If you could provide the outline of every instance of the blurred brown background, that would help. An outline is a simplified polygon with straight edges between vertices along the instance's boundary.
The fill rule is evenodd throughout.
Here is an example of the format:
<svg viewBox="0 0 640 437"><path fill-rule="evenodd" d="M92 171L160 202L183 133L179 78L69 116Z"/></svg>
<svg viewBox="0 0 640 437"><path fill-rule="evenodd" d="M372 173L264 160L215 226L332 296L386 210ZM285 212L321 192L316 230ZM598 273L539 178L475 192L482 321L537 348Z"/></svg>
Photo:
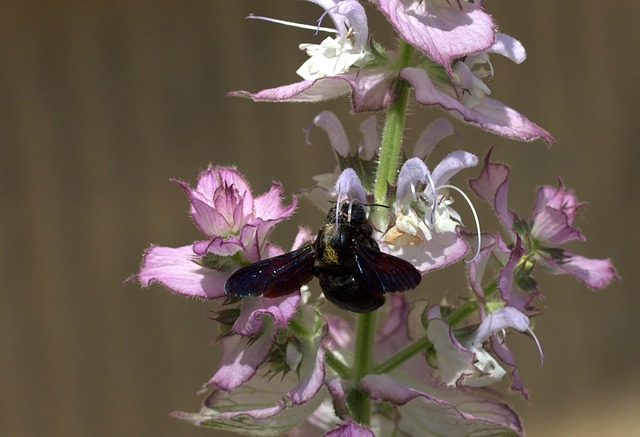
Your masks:
<svg viewBox="0 0 640 437"><path fill-rule="evenodd" d="M281 181L289 194L310 184L312 175L333 170L333 160L322 133L314 132L312 146L305 145L303 131L317 112L329 108L344 116L350 108L345 98L328 105L258 104L224 96L233 89L257 90L297 80L294 71L305 59L296 44L311 40L310 32L243 19L250 12L313 24L321 11L315 5L294 0L124 1L4 1L0 5L0 202L2 299L0 306L0 434L8 436L132 435L199 436L216 434L167 418L170 410L198 410L197 390L215 371L219 349L210 343L217 333L207 314L213 304L181 299L157 287L121 286L123 279L136 271L143 249L152 243L178 247L200 237L186 214L187 203L180 189L167 181L174 176L195 183L197 173L208 164L237 164L260 194L274 178ZM541 368L534 343L521 336L512 341L532 397L530 405L511 395L531 435L628 435L640 432L639 267L638 262L640 101L639 97L640 9L636 2L552 2L492 1L485 4L505 32L520 39L528 50L528 60L518 67L495 57L496 78L491 84L493 96L515 107L555 135L559 143L549 151L543 143L517 144L456 124L463 136L461 146L482 156L490 145L499 145L495 156L513 166L510 201L522 215L530 209L537 184L554 184L558 175L591 205L584 209L578 225L590 241L571 248L590 257L612 257L624 281L594 294L572 278L540 276L549 311L535 322L547 359ZM289 248L297 224L316 227L324 217L303 199L296 217L274 233L275 241ZM423 292L464 293L464 281L448 282L454 270L428 277ZM415 108L406 141L412 145L421 127L441 113L435 109ZM380 17L369 7L373 37L385 40ZM353 142L358 139L357 116L348 127Z"/></svg>

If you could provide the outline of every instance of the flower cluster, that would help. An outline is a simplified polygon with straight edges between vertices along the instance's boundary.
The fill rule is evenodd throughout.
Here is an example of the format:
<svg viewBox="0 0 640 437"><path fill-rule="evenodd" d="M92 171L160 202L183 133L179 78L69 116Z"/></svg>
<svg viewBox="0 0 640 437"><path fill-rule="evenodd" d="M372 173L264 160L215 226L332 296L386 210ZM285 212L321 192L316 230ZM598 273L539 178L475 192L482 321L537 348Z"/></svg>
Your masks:
<svg viewBox="0 0 640 437"><path fill-rule="evenodd" d="M518 414L485 387L509 377L512 390L529 395L506 339L519 332L532 338L541 357L542 352L530 319L543 313L535 301L542 293L533 273L570 274L596 290L619 278L610 260L585 258L561 246L573 240L585 240L573 223L582 204L565 185L539 187L531 214L525 220L506 206L510 167L493 161L487 152L480 174L469 182L472 191L494 209L503 232L483 233L470 197L450 180L478 165L475 153L454 149L436 164L430 153L454 133L454 126L444 117L429 122L411 148L401 145L410 92L418 104L439 107L453 117L509 139L553 143L551 135L512 108L492 98L485 79L494 77L491 54L500 54L519 64L526 58L524 47L514 38L501 34L480 1L416 0L372 0L399 37L397 50L386 49L370 37L364 6L358 0L308 0L323 8L335 27L295 25L336 35L299 46L309 57L297 71L303 81L257 92L237 91L229 94L259 101L320 102L349 94L354 112L385 112L385 126L380 130L375 115L360 124L361 139L355 146L336 114L324 110L315 117L312 124L325 132L337 161L334 171L315 176L315 186L298 191L328 215L317 235L301 226L289 253L268 241L273 227L293 214L297 201L284 205L282 187L275 182L263 195L255 196L244 177L233 167L210 167L200 174L195 188L176 180L187 196L191 218L206 238L179 248L152 246L145 253L139 272L130 278L146 287L156 281L177 294L213 301L222 354L219 368L203 386L204 403L198 413L174 412L173 416L196 425L254 435L386 436L499 434L524 435ZM422 275L465 261L470 294L432 303L427 287L417 288ZM469 206L476 226L466 227L461 217Z"/></svg>

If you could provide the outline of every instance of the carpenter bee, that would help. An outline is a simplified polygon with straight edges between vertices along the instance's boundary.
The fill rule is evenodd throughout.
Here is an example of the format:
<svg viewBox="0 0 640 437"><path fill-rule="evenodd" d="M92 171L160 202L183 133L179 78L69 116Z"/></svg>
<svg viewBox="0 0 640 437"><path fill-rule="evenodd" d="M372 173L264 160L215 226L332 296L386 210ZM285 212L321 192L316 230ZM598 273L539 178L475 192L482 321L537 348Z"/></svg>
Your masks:
<svg viewBox="0 0 640 437"><path fill-rule="evenodd" d="M224 285L225 294L237 297L251 296L278 297L293 293L316 276L326 298L341 308L352 312L363 313L370 312L380 307L385 302L384 293L397 292L413 289L421 282L421 275L411 263L397 257L381 252L376 242L372 237L372 228L368 222L365 210L361 205L345 203L339 209L333 206L322 225L314 242L288 253L267 259L245 266L231 275Z"/></svg>

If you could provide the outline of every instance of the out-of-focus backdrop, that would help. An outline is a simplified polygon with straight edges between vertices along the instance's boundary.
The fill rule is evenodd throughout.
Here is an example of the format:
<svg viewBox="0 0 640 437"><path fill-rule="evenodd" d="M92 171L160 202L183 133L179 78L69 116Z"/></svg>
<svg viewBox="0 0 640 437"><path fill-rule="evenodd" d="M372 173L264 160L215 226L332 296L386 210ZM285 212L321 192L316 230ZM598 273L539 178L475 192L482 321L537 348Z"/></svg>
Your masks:
<svg viewBox="0 0 640 437"><path fill-rule="evenodd" d="M312 146L305 143L303 130L320 110L332 109L341 117L350 111L346 98L324 105L260 104L224 96L232 89L256 90L296 81L295 70L306 58L296 45L312 40L312 32L243 19L250 12L313 24L322 10L310 3L292 0L126 1L4 1L0 3L0 280L0 434L8 436L95 436L106 435L201 436L217 434L167 418L172 410L196 411L200 404L195 392L215 371L220 349L210 341L217 335L208 311L216 305L178 298L159 287L122 286L122 281L137 270L143 250L152 243L170 246L186 245L200 236L188 217L185 195L168 179L179 178L194 183L198 172L209 164L237 164L258 193L267 189L272 179L281 181L289 194L312 183L311 176L333 170L334 162L323 133L312 132ZM639 177L640 100L638 90L640 39L640 6L635 2L548 2L485 1L503 31L521 40L529 52L527 62L518 66L494 57L493 96L511 105L554 134L558 145L514 143L456 123L461 135L460 146L481 156L492 145L498 145L494 157L512 164L510 204L524 216L532 204L536 185L556 183L558 175L588 204L577 222L589 241L571 248L589 257L612 257L623 279L602 292L592 292L570 277L539 277L549 311L535 322L546 359L542 368L535 345L522 335L513 340L523 377L531 392L531 403L509 396L521 413L530 436L567 435L629 435L640 430L640 352ZM323 217L308 201L301 200L298 214L273 235L277 243L289 248L297 225L318 226ZM422 293L464 293L463 267L426 277ZM443 114L433 107L412 110L407 141L410 145L427 122ZM368 8L374 38L387 41L386 25L372 6ZM346 125L353 141L357 141L359 116ZM435 152L441 157L456 145L451 142ZM492 216L485 205L478 203L487 224Z"/></svg>

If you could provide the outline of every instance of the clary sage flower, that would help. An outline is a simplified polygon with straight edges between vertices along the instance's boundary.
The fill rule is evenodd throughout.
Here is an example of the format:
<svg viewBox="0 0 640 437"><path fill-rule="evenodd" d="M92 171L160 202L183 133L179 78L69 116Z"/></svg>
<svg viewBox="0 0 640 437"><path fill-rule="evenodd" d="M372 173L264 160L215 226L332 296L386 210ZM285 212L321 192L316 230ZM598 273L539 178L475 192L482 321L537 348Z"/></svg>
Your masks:
<svg viewBox="0 0 640 437"><path fill-rule="evenodd" d="M423 43L415 46L431 57L411 59L406 65L399 64L396 52L384 49L375 43L366 44L368 28L366 17L361 5L355 0L313 2L325 7L337 27L340 37L336 39L327 38L321 45L303 45L311 57L298 71L304 81L256 92L236 91L229 95L248 97L258 102L322 102L349 94L354 112L380 111L389 107L398 100L398 79L404 80L414 88L416 101L427 106L436 105L448 111L457 118L502 136L523 141L542 139L549 143L555 142L551 135L518 112L497 100L487 97L491 90L480 80L493 70L488 58L488 53L499 53L517 63L523 62L526 56L523 46L516 40L504 34L494 35L492 19L471 2L462 2L458 5L443 1L428 0L412 6L404 6L405 1L380 1L379 5L398 29L403 30L400 34L409 42L416 42L406 35L428 35ZM434 47L447 48L444 52L434 52ZM450 63L456 58L461 58L452 68ZM429 25L442 26L425 31ZM420 13L428 23L423 23ZM408 22L401 17L410 17Z"/></svg>
<svg viewBox="0 0 640 437"><path fill-rule="evenodd" d="M199 175L196 187L175 179L187 196L191 218L205 236L194 243L175 248L154 245L146 250L138 273L127 279L147 286L157 282L178 295L210 301L222 353L218 368L202 387L203 404L197 412L176 411L171 416L198 426L259 436L360 436L525 435L518 414L487 389L504 378L510 380L510 388L528 398L528 391L506 339L521 334L533 338L542 354L531 320L544 312L535 305L542 293L532 275L536 269L554 274L568 273L596 290L619 278L610 259L588 259L564 248L565 243L585 239L573 223L582 204L565 185L539 187L532 211L526 220L506 206L510 167L491 161L488 153L479 176L469 182L473 191L494 209L504 232L482 232L475 208L466 193L451 181L478 165L478 156L460 147L452 124L445 118L432 119L403 149L405 119L411 102L439 107L452 116L509 139L555 141L549 133L492 96L487 82L495 76L490 56L497 53L519 64L527 55L519 41L499 32L480 0L372 0L398 35L397 51L387 50L371 38L364 6L357 0L310 0L325 10L315 27L261 17L256 18L332 34L315 43L304 42L298 46L308 57L297 71L303 81L257 92L238 91L230 93L257 101L319 102L350 94L353 112L387 111L383 127L378 129L379 114L371 115L360 124L361 140L352 142L335 113L322 110L312 122L325 133L337 162L333 171L314 175L315 187L298 191L326 213L334 208L317 233L300 226L289 253L269 240L275 225L292 216L298 200L283 204L283 188L275 182L266 193L254 196L245 178L233 167L210 167ZM432 301L432 281L421 281L423 275L465 261L469 288L465 295L450 294L439 302ZM341 298L326 298L311 278L330 275L332 292ZM464 226L458 199L463 199L471 209L475 228ZM323 17L329 16L334 28L321 27ZM444 159L433 159L438 145ZM350 305L331 306L339 301Z"/></svg>
<svg viewBox="0 0 640 437"><path fill-rule="evenodd" d="M529 290L537 289L535 283L529 275L535 266L553 274L570 274L594 289L606 288L610 281L618 277L611 261L607 259L590 259L560 247L567 242L585 239L573 224L577 212L584 204L579 202L571 190L567 190L561 181L559 187L543 186L538 189L535 203L528 221L520 218L506 206L510 171L508 166L490 161L490 152L486 157L481 175L470 183L473 190L492 206L503 226L510 241L522 241L515 247L523 252L518 261L516 276L522 289Z"/></svg>

